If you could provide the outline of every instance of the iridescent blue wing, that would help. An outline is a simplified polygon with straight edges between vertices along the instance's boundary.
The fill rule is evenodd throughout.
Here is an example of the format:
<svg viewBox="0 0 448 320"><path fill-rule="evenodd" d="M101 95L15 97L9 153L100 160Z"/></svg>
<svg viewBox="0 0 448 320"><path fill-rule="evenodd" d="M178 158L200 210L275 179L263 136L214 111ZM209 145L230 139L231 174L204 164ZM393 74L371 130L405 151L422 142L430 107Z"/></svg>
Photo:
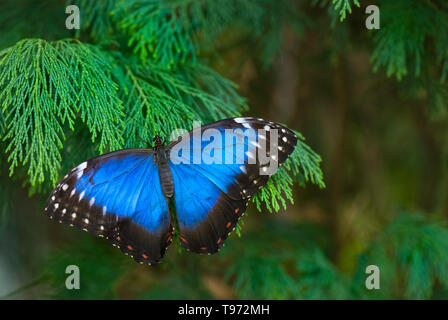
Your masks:
<svg viewBox="0 0 448 320"><path fill-rule="evenodd" d="M246 208L247 201L242 199L238 200L232 199L208 178L200 174L191 165L179 164L176 165L170 164L174 183L174 198L178 223L179 235L182 245L189 250L199 253L214 253L218 251L238 220L244 212Z"/></svg>
<svg viewBox="0 0 448 320"><path fill-rule="evenodd" d="M173 230L167 203L162 193L157 167L152 150L148 149L126 149L102 155L87 161L74 168L59 182L47 201L47 205L45 210L49 217L64 224L84 230L96 236L105 237L114 245L119 247L125 254L129 254L138 262L153 264L158 262L163 256L167 247L171 241Z"/></svg>
<svg viewBox="0 0 448 320"><path fill-rule="evenodd" d="M229 234L234 228L238 220L246 209L248 200L263 186L267 183L268 179L293 151L297 142L297 137L292 131L276 123L248 117L227 119L212 123L187 133L178 140L170 144L170 167L172 172L174 185L174 198L181 242L183 246L192 251L200 253L214 253L218 251ZM257 156L263 152L269 159L269 165ZM243 138L234 137L229 138L229 132L239 135ZM272 172L270 165L274 167Z"/></svg>

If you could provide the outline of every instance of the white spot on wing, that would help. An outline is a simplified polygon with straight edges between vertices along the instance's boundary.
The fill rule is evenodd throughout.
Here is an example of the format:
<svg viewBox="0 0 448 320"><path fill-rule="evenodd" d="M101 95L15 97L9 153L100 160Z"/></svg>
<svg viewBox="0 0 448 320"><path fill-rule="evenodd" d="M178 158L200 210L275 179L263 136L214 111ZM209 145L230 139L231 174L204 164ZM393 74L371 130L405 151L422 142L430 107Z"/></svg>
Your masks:
<svg viewBox="0 0 448 320"><path fill-rule="evenodd" d="M79 201L81 201L84 196L85 192L86 191L82 191L80 195L79 196Z"/></svg>
<svg viewBox="0 0 448 320"><path fill-rule="evenodd" d="M89 202L89 206L92 206L93 205L95 201L95 197L92 197Z"/></svg>
<svg viewBox="0 0 448 320"><path fill-rule="evenodd" d="M62 188L65 192L68 188L68 184L63 184L62 187Z"/></svg>
<svg viewBox="0 0 448 320"><path fill-rule="evenodd" d="M87 166L87 162L84 162L82 163L75 168L75 170L80 171L84 170Z"/></svg>
<svg viewBox="0 0 448 320"><path fill-rule="evenodd" d="M244 123L245 122L245 118L239 117L238 118L234 118L234 121L237 123Z"/></svg>

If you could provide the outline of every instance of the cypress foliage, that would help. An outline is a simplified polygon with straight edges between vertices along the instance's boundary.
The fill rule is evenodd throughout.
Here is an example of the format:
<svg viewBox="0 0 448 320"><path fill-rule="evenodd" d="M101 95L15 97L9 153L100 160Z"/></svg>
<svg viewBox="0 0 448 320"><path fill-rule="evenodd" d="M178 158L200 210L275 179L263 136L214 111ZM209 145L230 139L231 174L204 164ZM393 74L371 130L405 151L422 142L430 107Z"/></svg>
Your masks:
<svg viewBox="0 0 448 320"><path fill-rule="evenodd" d="M381 13L381 30L367 30L364 26L366 2L355 0L314 0L310 2L287 0L78 0L73 2L21 0L0 2L0 137L0 241L9 245L0 254L9 269L16 272L0 291L0 296L34 298L93 299L126 298L159 299L217 298L272 299L419 299L446 298L448 290L448 231L444 219L448 211L448 142L447 138L448 6L445 0L377 0ZM141 139L150 141L156 134L168 138L174 129L191 129L194 119L204 123L241 115L273 116L278 111L266 106L276 92L287 62L292 63L301 84L294 86L294 117L280 119L294 129L299 138L295 152L254 198L247 218L239 224L219 255L201 257L171 247L161 265L151 268L137 264L100 239L53 223L41 215L46 195L67 170L92 156L123 148L145 147ZM65 290L65 266L75 264L82 272L81 290ZM81 29L72 31L65 29L65 6L75 3L81 11ZM366 266L373 264L381 268L381 290L365 289ZM299 106L302 101L312 106Z"/></svg>

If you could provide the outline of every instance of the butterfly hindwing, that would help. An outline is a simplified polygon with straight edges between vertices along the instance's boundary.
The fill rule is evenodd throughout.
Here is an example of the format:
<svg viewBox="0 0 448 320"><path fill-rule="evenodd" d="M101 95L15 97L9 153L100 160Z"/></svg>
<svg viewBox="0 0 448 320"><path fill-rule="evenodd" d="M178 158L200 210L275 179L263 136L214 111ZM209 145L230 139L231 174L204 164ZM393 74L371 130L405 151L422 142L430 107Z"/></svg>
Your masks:
<svg viewBox="0 0 448 320"><path fill-rule="evenodd" d="M91 159L74 168L60 181L48 200L46 208L46 212L51 218L66 224L89 232L97 236L108 238L111 243L119 247L123 252L132 256L138 262L151 263L157 263L163 256L167 247L170 243L173 230L167 203L162 193L157 167L152 150L146 149L128 149L114 152Z"/></svg>
<svg viewBox="0 0 448 320"><path fill-rule="evenodd" d="M264 152L276 168L283 163L292 152L297 142L297 137L292 131L276 123L254 118L234 118L223 120L201 127L200 134L195 134L193 130L187 133L179 140L169 145L172 154L170 166L173 173L175 203L182 245L192 251L202 253L213 253L217 252L246 209L247 203L254 194L263 186L275 171L263 171L267 165L258 158L259 152ZM214 141L219 140L223 147L217 156L216 151L221 148L215 148L209 155L215 160L221 158L221 162L217 163L204 160ZM226 140L226 130L236 130L237 135L247 136L243 139ZM208 139L207 132L216 133L215 137ZM276 132L275 140L273 134L274 128ZM234 160L229 163L229 159Z"/></svg>
<svg viewBox="0 0 448 320"><path fill-rule="evenodd" d="M246 209L247 201L243 199L237 200L231 199L223 192L210 180L206 177L198 173L192 166L184 164L174 165L170 164L174 183L174 198L180 238L182 245L193 252L202 253L216 253L222 246L229 233L233 230L238 220Z"/></svg>

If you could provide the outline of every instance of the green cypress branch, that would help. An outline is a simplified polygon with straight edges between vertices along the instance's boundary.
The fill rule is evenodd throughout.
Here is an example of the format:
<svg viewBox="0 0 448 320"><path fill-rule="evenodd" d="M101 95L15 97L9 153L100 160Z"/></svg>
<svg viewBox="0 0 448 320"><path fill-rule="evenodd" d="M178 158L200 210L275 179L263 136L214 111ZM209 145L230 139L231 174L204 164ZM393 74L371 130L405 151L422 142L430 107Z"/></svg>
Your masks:
<svg viewBox="0 0 448 320"><path fill-rule="evenodd" d="M339 15L340 22L342 22L346 19L347 15L352 13L352 5L353 5L359 8L360 6L359 0L313 0L311 4L314 6L318 5L321 7L328 6L329 13L333 20ZM332 27L334 24L332 22Z"/></svg>
<svg viewBox="0 0 448 320"><path fill-rule="evenodd" d="M431 63L437 59L441 67L441 76L443 80L446 76L447 68L448 46L439 40L446 40L446 36L448 29L448 16L447 12L438 9L431 5L429 1L412 1L398 0L393 2L388 1L381 4L381 10L382 28L376 32L373 40L375 47L372 53L371 58L375 71L384 66L387 76L394 76L399 80L410 73L410 69L415 77L419 76L423 68L422 64L427 63ZM428 44L432 44L433 39L437 44L435 45L436 55L433 59L424 59L431 54L424 51L428 51Z"/></svg>
<svg viewBox="0 0 448 320"><path fill-rule="evenodd" d="M304 142L304 138L299 132L295 131L298 138L296 147L294 151L283 165L279 169L277 173L271 177L267 184L256 194L252 201L256 204L258 210L261 211L261 205L263 202L269 212L279 212L280 206L286 210L286 199L293 203L292 186L295 179L300 186L304 187L306 182L310 182L324 189L325 185L323 178L323 174L320 168L321 157L307 145Z"/></svg>
<svg viewBox="0 0 448 320"><path fill-rule="evenodd" d="M352 9L351 6L354 5L358 7L359 9L360 5L360 4L358 0L332 0L332 5L334 10L337 11L339 10L340 20L341 22L345 20L347 13L350 14L352 13Z"/></svg>
<svg viewBox="0 0 448 320"><path fill-rule="evenodd" d="M50 42L39 39L25 39L0 53L0 93L1 109L4 116L7 130L2 139L8 143L5 151L9 153L10 175L19 163L28 166L28 174L32 184L43 182L47 173L51 181L55 182L58 178L61 159L60 151L64 137L64 125L72 130L77 113L87 123L93 140L98 137L100 151L107 148L116 149L122 144L120 135L121 119L121 102L116 95L117 87L110 79L108 68L104 63L97 48L77 41L65 40Z"/></svg>
<svg viewBox="0 0 448 320"><path fill-rule="evenodd" d="M448 230L445 222L439 223L430 221L422 215L413 213L404 213L387 226L383 232L370 244L364 255L363 260L367 263L359 265L359 278L363 277L365 264L375 264L381 267L382 287L384 294L397 298L404 298L399 294L403 294L406 299L429 299L437 285L448 289L448 261L446 254L448 247ZM395 291L399 284L404 284L404 290L399 293Z"/></svg>

